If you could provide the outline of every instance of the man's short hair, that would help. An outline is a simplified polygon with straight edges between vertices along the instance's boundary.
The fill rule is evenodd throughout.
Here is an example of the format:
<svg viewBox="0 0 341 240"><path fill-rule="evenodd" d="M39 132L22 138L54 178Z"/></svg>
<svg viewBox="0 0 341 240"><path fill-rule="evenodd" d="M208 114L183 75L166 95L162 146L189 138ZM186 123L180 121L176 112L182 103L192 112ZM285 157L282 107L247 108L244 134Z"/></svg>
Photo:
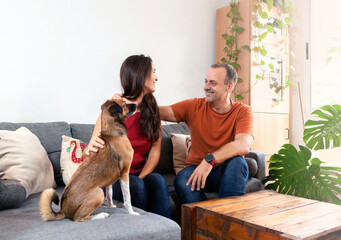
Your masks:
<svg viewBox="0 0 341 240"><path fill-rule="evenodd" d="M226 70L226 77L224 81L225 86L226 85L231 82L235 85L236 85L237 81L237 73L236 71L231 65L223 63L215 63L211 65L211 68L225 68Z"/></svg>

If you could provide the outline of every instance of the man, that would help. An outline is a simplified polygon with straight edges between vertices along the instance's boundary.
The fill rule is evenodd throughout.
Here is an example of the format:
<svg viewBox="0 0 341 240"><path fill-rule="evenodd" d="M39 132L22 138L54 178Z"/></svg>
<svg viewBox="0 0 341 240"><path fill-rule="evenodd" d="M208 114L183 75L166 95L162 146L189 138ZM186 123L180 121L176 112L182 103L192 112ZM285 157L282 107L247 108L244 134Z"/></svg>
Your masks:
<svg viewBox="0 0 341 240"><path fill-rule="evenodd" d="M160 107L161 120L177 122L185 121L189 127L191 132L191 149L186 160L186 167L177 174L174 183L175 188L180 197L182 203L189 203L207 200L204 192L218 192L220 197L235 195L241 195L245 193L245 188L248 178L248 166L243 156L249 152L253 141L254 127L252 110L249 106L239 103L232 102L230 99L233 89L237 81L237 73L230 65L219 63L212 65L207 74L205 80L204 90L206 97L190 99L168 106Z"/></svg>

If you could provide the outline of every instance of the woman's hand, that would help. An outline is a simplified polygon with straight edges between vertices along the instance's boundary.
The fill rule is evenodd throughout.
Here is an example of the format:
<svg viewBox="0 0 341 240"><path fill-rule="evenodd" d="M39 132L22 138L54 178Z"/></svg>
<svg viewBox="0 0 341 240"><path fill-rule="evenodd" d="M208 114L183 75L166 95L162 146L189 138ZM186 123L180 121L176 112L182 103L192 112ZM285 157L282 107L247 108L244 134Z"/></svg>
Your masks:
<svg viewBox="0 0 341 240"><path fill-rule="evenodd" d="M111 98L110 100L122 100L126 102L127 104L134 103L136 102L134 102L129 100L123 97L122 98L122 94L115 93Z"/></svg>
<svg viewBox="0 0 341 240"><path fill-rule="evenodd" d="M92 137L85 151L86 155L90 155L91 152L98 152L99 147L100 148L104 148L104 141L100 138L100 134L99 136Z"/></svg>
<svg viewBox="0 0 341 240"><path fill-rule="evenodd" d="M114 95L108 100L124 100L124 97L123 99L122 94L114 93Z"/></svg>

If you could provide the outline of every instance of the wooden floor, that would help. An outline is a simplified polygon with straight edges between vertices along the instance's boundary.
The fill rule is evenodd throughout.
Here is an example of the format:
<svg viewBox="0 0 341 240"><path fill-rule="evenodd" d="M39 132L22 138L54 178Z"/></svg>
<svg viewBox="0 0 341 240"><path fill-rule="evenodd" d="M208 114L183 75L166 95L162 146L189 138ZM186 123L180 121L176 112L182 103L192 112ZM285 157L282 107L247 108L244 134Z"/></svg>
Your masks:
<svg viewBox="0 0 341 240"><path fill-rule="evenodd" d="M230 197L191 204L184 204L182 211L182 239L318 239L341 239L341 206L333 204L322 202L280 194L273 191L262 191L246 194L242 196Z"/></svg>

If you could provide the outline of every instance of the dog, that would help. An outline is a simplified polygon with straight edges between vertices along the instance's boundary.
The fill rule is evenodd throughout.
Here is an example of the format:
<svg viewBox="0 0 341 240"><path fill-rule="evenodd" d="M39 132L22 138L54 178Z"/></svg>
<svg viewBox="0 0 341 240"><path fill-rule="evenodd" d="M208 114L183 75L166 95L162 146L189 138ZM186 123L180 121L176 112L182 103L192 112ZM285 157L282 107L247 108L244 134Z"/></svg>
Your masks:
<svg viewBox="0 0 341 240"><path fill-rule="evenodd" d="M64 218L68 218L74 221L85 221L91 219L98 219L108 217L109 213L101 213L90 216L92 212L101 206L104 200L104 193L102 188L106 187L106 198L109 206L114 207L112 199L112 185L119 177L121 186L124 204L129 214L140 215L133 211L130 198L129 183L129 173L134 151L127 136L127 130L123 120L136 112L136 104L127 104L122 100L108 100L102 105L101 124L101 137L105 143L103 148L85 157L84 161L78 168L73 175L62 193L61 202L61 208L59 212L54 212L52 208L52 202L59 205L59 197L55 190L51 188L43 191L40 201L40 213L44 221L59 220Z"/></svg>

